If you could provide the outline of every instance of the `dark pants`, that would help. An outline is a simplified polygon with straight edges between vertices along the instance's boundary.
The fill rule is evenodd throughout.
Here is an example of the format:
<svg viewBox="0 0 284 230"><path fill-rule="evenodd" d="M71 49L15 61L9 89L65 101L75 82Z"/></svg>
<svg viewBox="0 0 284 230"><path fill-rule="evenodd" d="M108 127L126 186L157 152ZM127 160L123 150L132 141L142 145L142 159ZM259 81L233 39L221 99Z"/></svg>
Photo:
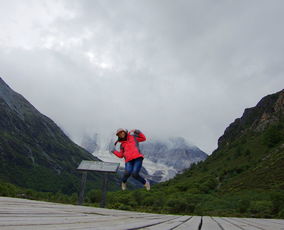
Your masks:
<svg viewBox="0 0 284 230"><path fill-rule="evenodd" d="M122 179L122 182L126 183L127 179L132 175L135 179L139 181L143 184L147 183L146 182L146 180L142 177L139 174L140 171L142 166L143 159L144 158L140 157L125 163L125 171L124 175Z"/></svg>

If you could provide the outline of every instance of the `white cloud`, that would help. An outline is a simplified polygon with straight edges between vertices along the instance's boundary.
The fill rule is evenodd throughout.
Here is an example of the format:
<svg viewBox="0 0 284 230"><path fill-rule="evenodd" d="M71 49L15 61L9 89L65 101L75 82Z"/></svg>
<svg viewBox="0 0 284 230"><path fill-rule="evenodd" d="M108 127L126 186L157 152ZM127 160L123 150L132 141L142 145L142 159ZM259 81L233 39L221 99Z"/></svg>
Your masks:
<svg viewBox="0 0 284 230"><path fill-rule="evenodd" d="M97 1L67 1L2 1L0 9L0 49L0 63L3 77L15 90L19 91L38 108L57 122L77 141L86 132L110 132L119 127L143 129L150 136L183 136L209 153L216 148L218 138L224 130L235 118L240 117L245 108L253 106L265 95L283 89L283 48L284 32L280 29L284 18L282 1L225 1L168 1L164 0L148 1Z"/></svg>

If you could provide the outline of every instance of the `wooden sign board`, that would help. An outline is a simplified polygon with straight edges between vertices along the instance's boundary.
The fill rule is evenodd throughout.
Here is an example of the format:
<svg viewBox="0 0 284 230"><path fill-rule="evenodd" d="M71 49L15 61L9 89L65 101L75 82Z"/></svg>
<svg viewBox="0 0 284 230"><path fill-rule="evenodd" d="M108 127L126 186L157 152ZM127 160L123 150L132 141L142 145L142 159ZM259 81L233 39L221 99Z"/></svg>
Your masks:
<svg viewBox="0 0 284 230"><path fill-rule="evenodd" d="M105 172L116 173L118 169L120 164L118 163L107 162L95 161L91 161L83 160L78 167L77 170L86 171L96 171Z"/></svg>

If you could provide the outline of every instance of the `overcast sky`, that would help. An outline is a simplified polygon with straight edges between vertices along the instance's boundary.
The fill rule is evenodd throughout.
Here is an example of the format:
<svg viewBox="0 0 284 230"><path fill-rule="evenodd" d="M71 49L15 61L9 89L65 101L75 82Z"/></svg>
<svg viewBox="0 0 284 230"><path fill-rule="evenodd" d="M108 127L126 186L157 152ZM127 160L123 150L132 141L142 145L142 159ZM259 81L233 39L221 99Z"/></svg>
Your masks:
<svg viewBox="0 0 284 230"><path fill-rule="evenodd" d="M160 137L181 136L210 154L217 146L217 141L229 124L242 115L245 108L254 106L262 97L280 90L284 88L284 1L280 0L194 0L62 0L0 0L0 75L11 87L29 100L39 111L53 119L74 141L79 142L83 135L97 133L110 134L120 127L141 129L149 138Z"/></svg>

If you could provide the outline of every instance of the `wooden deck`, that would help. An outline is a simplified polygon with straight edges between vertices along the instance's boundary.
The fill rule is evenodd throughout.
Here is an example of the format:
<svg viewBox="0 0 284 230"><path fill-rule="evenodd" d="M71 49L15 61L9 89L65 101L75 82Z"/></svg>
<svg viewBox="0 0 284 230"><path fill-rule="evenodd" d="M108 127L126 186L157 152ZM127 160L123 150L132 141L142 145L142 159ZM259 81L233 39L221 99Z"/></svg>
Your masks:
<svg viewBox="0 0 284 230"><path fill-rule="evenodd" d="M49 230L53 229L60 230L119 230L134 229L161 230L241 230L284 230L284 220L276 219L233 218L188 216L163 215L113 210L109 209L94 208L82 206L67 205L13 198L0 197L0 230Z"/></svg>

